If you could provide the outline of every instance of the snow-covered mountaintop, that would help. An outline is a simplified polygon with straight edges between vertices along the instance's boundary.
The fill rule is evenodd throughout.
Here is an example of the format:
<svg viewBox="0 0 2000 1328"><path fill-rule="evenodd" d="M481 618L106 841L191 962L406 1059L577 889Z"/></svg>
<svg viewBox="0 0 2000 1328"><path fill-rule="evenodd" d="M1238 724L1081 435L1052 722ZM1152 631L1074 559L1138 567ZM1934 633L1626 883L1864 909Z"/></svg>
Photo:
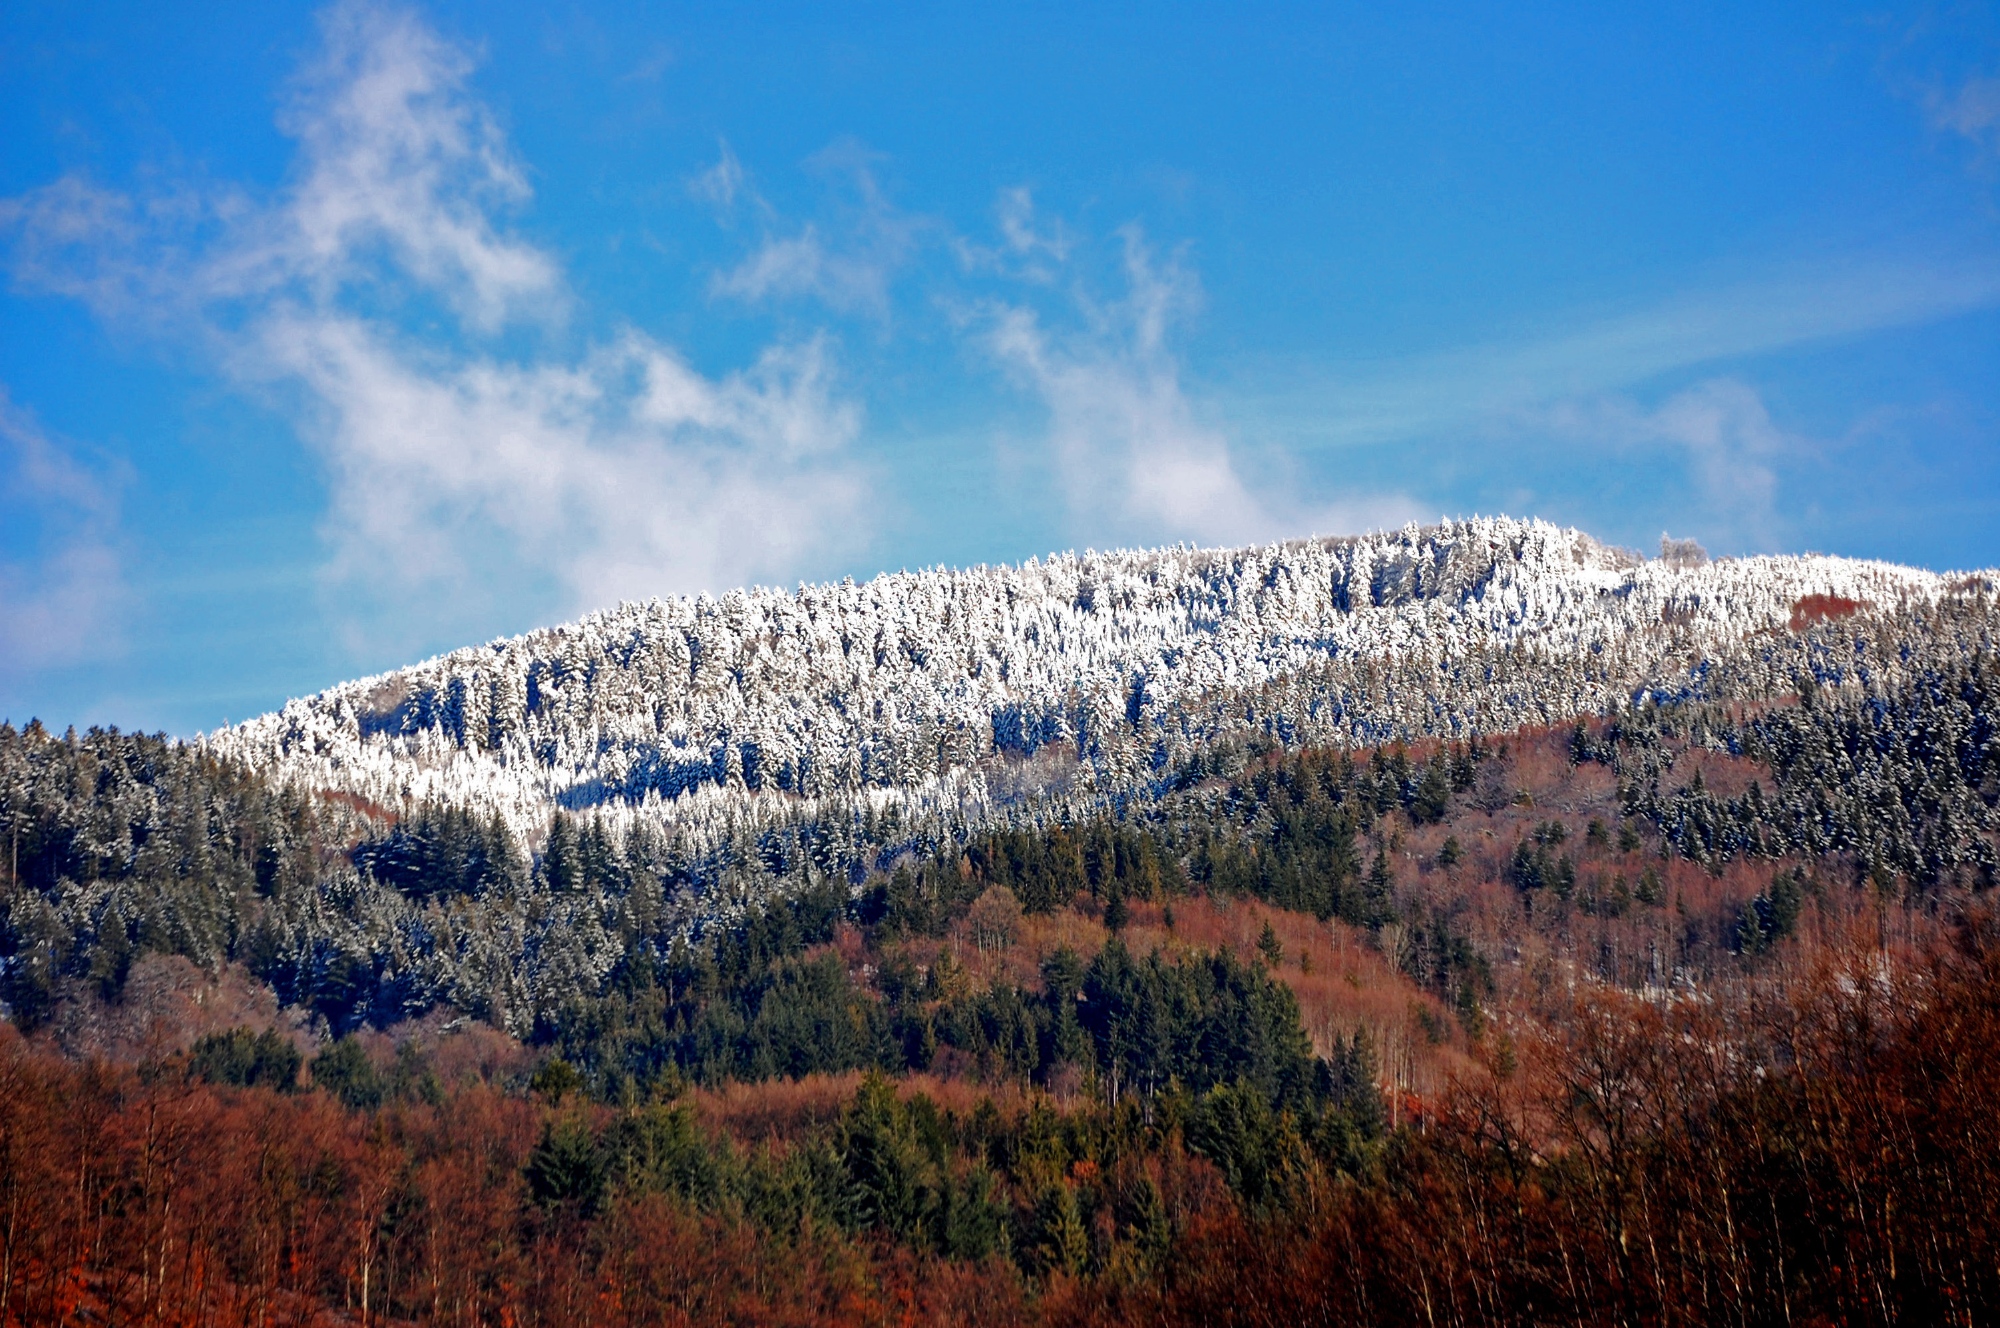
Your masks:
<svg viewBox="0 0 2000 1328"><path fill-rule="evenodd" d="M491 807L532 828L557 805L623 807L623 813L674 822L722 800L736 807L863 798L985 799L988 775L1051 744L1081 757L1084 777L1108 788L1167 764L1229 724L1269 723L1270 696L1285 696L1285 725L1315 736L1501 728L1571 708L1786 625L1802 597L1826 594L1890 611L1935 601L1955 583L1930 571L1831 557L1764 557L1680 567L1609 548L1574 530L1498 517L1361 537L1214 551L1185 548L1054 557L1013 567L889 574L870 581L635 603L331 689L205 739L211 746L321 787L388 803L429 797ZM1529 663L1542 681L1495 684L1494 657ZM1414 682L1383 684L1377 668Z"/></svg>

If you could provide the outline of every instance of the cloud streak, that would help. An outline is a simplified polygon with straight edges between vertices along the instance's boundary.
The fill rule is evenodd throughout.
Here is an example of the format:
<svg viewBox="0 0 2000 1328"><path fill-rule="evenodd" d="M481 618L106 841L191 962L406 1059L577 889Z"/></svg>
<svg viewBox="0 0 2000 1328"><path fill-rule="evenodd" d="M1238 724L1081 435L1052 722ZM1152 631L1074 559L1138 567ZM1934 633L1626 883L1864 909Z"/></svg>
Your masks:
<svg viewBox="0 0 2000 1328"><path fill-rule="evenodd" d="M1968 79L1950 93L1933 92L1928 100L1932 121L1938 127L1961 135L1987 154L2000 154L2000 76L1977 76Z"/></svg>
<svg viewBox="0 0 2000 1328"><path fill-rule="evenodd" d="M996 274L1043 285L1055 280L1076 242L1059 218L1044 218L1036 209L1031 189L1023 185L1001 190L994 209L994 222L1000 233L1000 243L986 246L963 236L954 238L953 245L961 266L969 272Z"/></svg>
<svg viewBox="0 0 2000 1328"><path fill-rule="evenodd" d="M831 398L824 348L817 343L768 351L752 369L716 380L695 372L671 349L633 332L576 365L519 366L487 359L466 360L441 371L417 368L360 321L305 318L268 329L280 367L303 381L329 410L317 431L335 468L336 574L397 593L414 565L436 582L477 585L498 565L519 569L554 563L577 609L673 589L720 588L795 565L837 535L832 525L857 509L862 487L836 457L855 429L854 411Z"/></svg>
<svg viewBox="0 0 2000 1328"><path fill-rule="evenodd" d="M1330 370L1248 366L1221 398L1230 417L1272 432L1303 448L1369 446L1454 429L1561 399L1621 390L1673 373L1877 331L1914 326L2000 304L2000 265L1982 260L1963 262L1859 261L1688 295L1614 316L1574 321L1568 330L1512 341L1475 345L1431 355Z"/></svg>
<svg viewBox="0 0 2000 1328"><path fill-rule="evenodd" d="M129 600L118 545L119 505L116 479L92 472L46 434L0 390L0 501L11 514L11 543L19 542L18 557L0 559L0 680L111 657L122 644L121 618Z"/></svg>
<svg viewBox="0 0 2000 1328"><path fill-rule="evenodd" d="M1701 511L1713 527L1712 533L1740 546L1775 550L1784 543L1783 523L1779 515L1779 465L1811 453L1813 444L1776 426L1760 393L1739 379L1720 377L1696 384L1648 410L1624 395L1567 401L1516 423L1528 431L1545 430L1575 447L1594 447L1627 454L1648 451L1667 454L1684 466L1702 501Z"/></svg>
<svg viewBox="0 0 2000 1328"><path fill-rule="evenodd" d="M1036 394L1050 414L1049 442L1073 520L1082 528L1137 542L1184 538L1206 543L1240 543L1292 535L1399 524L1415 515L1415 505L1398 495L1366 497L1316 509L1256 494L1244 480L1227 436L1202 418L1183 387L1180 364L1168 345L1171 329L1199 305L1199 287L1178 260L1157 261L1137 228L1123 231L1125 296L1105 306L1083 300L1084 328L1065 336L1028 305L996 302L986 310L986 349L1017 383ZM1017 214L1006 243L1016 254L1051 249Z"/></svg>
<svg viewBox="0 0 2000 1328"><path fill-rule="evenodd" d="M754 203L767 228L762 243L736 266L713 277L710 294L754 303L812 299L841 314L861 313L885 321L891 312L892 283L916 253L926 233L935 228L931 219L902 212L887 199L874 173L875 155L853 141L841 140L814 156L807 165L836 184L835 242L815 223L808 221L786 235L772 230L777 212L749 186L747 176L725 144L719 164L696 179L693 189L728 217L740 195Z"/></svg>
<svg viewBox="0 0 2000 1328"><path fill-rule="evenodd" d="M163 310L169 331L192 331L241 383L285 405L327 462L331 584L414 632L436 617L418 605L507 600L525 583L553 582L565 611L598 606L609 598L714 588L791 573L806 558L855 539L866 478L848 455L859 412L837 392L830 347L822 338L771 346L741 371L709 377L668 347L629 329L580 355L497 350L497 334L527 332L509 345L548 343L570 301L557 261L503 224L530 197L525 175L485 107L468 90L473 60L406 11L345 2L323 15L324 54L298 78L280 125L298 144L296 183L266 203L232 192L191 201L127 198L70 178L10 203L17 278L84 299L108 316L140 305ZM443 332L409 331L439 321Z"/></svg>
<svg viewBox="0 0 2000 1328"><path fill-rule="evenodd" d="M267 238L231 251L213 268L216 278L253 294L301 284L315 304L328 304L344 285L374 283L385 260L426 290L440 294L478 331L493 331L514 315L536 312L561 291L555 263L532 246L498 231L494 214L529 198L527 179L486 109L467 93L473 62L409 13L345 3L322 15L326 54L303 75L279 126L299 142L304 179L282 209L259 220Z"/></svg>

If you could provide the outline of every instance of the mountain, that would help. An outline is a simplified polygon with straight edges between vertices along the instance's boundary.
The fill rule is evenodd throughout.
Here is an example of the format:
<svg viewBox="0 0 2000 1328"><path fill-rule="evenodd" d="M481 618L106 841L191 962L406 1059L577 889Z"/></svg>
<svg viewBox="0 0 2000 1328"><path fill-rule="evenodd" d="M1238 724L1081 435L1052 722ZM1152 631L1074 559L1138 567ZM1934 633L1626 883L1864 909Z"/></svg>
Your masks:
<svg viewBox="0 0 2000 1328"><path fill-rule="evenodd" d="M344 686L202 740L0 724L0 1317L1 1321L380 1322L1175 1324L1303 1322L1989 1322L2000 1299L2000 628L1993 579L1807 556L1711 562L1683 544L1650 561L1544 524L1494 520L1232 551L1144 551L631 606Z"/></svg>
<svg viewBox="0 0 2000 1328"><path fill-rule="evenodd" d="M1180 549L1057 557L1019 567L893 574L872 581L635 604L335 688L188 745L98 730L78 738L0 728L0 807L12 854L0 925L0 1001L28 1023L54 1016L82 983L117 993L135 956L165 951L210 970L231 961L336 1032L453 1008L525 1037L556 1037L633 971L786 900L830 890L848 905L911 864L950 862L1009 842L1012 867L967 878L1005 885L1033 907L1058 908L1083 878L1035 844L1087 825L1185 872L1213 859L1215 834L1253 854L1270 827L1194 796L1273 754L1440 739L1471 760L1467 743L1596 717L1638 732L1665 712L1697 746L1800 741L1736 733L1741 712L1815 689L1838 703L1813 710L1812 761L1769 760L1776 801L1741 807L1668 786L1650 755L1622 777L1636 799L1608 813L1639 816L1703 862L1778 852L1855 852L1869 869L1938 879L1988 862L1981 728L1936 697L1990 648L1993 579L1814 556L1710 561L1679 548L1651 561L1546 523L1494 519L1227 551ZM1391 916L1385 880L1364 890L1355 861L1329 848L1279 891L1288 904L1374 926ZM1878 753L1847 730L1888 706L1974 745L1963 759L1916 742ZM1400 765L1376 779L1387 805L1414 806L1428 768ZM1895 798L1827 785L1836 770L1883 763ZM919 913L935 921L968 903L936 875Z"/></svg>
<svg viewBox="0 0 2000 1328"><path fill-rule="evenodd" d="M331 689L205 739L208 748L304 786L391 807L436 802L502 813L521 838L538 841L555 809L602 811L625 826L641 820L711 844L740 826L898 809L901 824L981 825L1037 799L1068 809L1157 787L1221 740L1258 734L1293 745L1495 733L1661 695L1762 694L1787 687L1797 651L1787 633L1824 614L1898 615L1992 584L1992 576L1963 577L1832 557L1644 558L1542 522L1494 518L1373 535L1216 551L1183 548L1057 556L1019 566L895 573L876 580L635 603Z"/></svg>

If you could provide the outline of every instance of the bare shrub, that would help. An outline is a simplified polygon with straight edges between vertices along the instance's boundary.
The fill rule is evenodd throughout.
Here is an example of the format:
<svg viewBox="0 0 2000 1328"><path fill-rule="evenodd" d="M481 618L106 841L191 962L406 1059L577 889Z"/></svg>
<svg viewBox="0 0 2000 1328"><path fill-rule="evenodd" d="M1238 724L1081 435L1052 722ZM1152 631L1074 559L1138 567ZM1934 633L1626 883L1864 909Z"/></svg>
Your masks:
<svg viewBox="0 0 2000 1328"><path fill-rule="evenodd" d="M1660 560L1668 566L1679 569L1696 568L1710 563L1710 556L1703 546L1694 539L1674 539L1663 532L1660 543Z"/></svg>
<svg viewBox="0 0 2000 1328"><path fill-rule="evenodd" d="M1012 944L1020 928L1023 912L1021 904L1011 890L997 885L988 888L973 904L967 917L973 944L982 952L1004 949Z"/></svg>

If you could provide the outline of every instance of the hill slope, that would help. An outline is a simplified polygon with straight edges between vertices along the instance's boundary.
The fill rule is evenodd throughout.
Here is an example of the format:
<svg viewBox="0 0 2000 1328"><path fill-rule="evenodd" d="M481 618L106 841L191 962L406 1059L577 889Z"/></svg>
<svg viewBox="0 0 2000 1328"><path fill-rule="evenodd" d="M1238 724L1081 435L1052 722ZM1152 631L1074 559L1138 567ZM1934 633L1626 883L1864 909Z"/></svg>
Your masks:
<svg viewBox="0 0 2000 1328"><path fill-rule="evenodd" d="M1494 521L1246 551L1134 553L631 607L343 687L205 741L0 726L0 1193L16 1198L0 1265L0 1319L89 1314L335 1315L369 1303L398 1321L738 1318L763 1322L1233 1322L1236 1315L1432 1323L1437 1306L1482 1306L1495 1321L1666 1322L1676 1304L1742 1319L1981 1321L1996 1300L1992 1129L2000 1026L2000 615L1991 580L1816 558L1649 562L1545 525Z"/></svg>
<svg viewBox="0 0 2000 1328"><path fill-rule="evenodd" d="M1967 580L1891 565L1821 557L1769 557L1680 566L1605 547L1581 532L1500 517L1369 536L1218 551L1183 549L1059 556L1021 566L890 574L871 581L636 603L332 689L206 739L213 749L316 789L344 791L386 806L434 800L501 812L524 838L537 839L554 808L598 808L711 837L738 823L816 816L861 804L975 825L1022 798L1093 799L1139 790L1230 734L1261 733L1289 743L1368 743L1424 734L1463 737L1602 709L1646 689L1711 691L1724 673L1745 693L1790 676L1769 658L1803 603L1890 613L1934 603Z"/></svg>

